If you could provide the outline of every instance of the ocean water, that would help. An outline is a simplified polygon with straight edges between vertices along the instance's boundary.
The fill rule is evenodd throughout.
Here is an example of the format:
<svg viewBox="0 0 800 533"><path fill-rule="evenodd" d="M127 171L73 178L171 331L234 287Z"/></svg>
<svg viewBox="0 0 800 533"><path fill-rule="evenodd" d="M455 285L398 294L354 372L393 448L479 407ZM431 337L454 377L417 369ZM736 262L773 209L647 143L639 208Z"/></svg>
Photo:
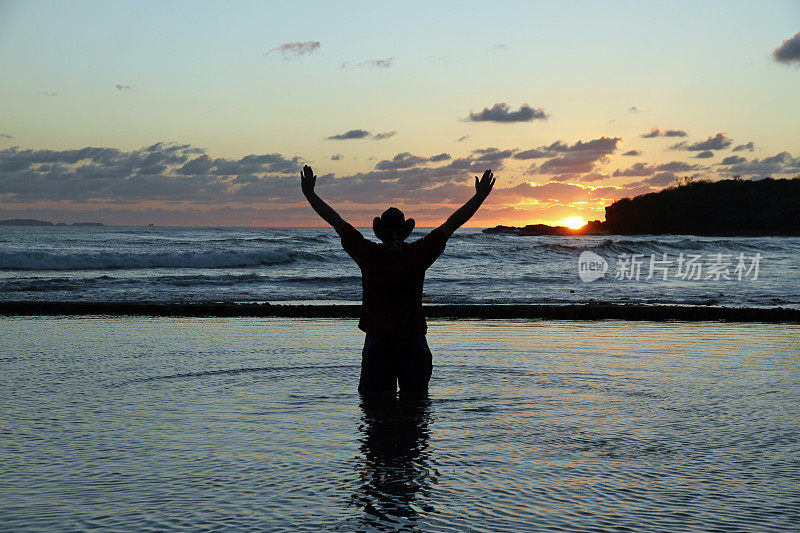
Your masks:
<svg viewBox="0 0 800 533"><path fill-rule="evenodd" d="M689 323L432 321L428 338L435 358L429 398L361 402L356 392L362 338L354 320L4 317L0 339L0 531L679 531L797 531L800 518L800 367L797 353L800 325Z"/></svg>
<svg viewBox="0 0 800 533"><path fill-rule="evenodd" d="M159 302L360 302L360 271L341 248L336 234L331 228L179 228L156 227L0 227L0 300L148 301ZM479 230L460 229L449 242L445 253L426 274L425 301L429 303L537 303L558 304L591 302L800 307L800 238L784 237L606 236L568 237L526 237L482 234ZM592 252L608 262L606 276L586 283L580 279L578 261L582 252ZM424 229L413 232L411 241L424 235ZM698 269L685 268L692 256ZM638 271L624 265L638 263ZM370 229L363 234L374 239Z"/></svg>

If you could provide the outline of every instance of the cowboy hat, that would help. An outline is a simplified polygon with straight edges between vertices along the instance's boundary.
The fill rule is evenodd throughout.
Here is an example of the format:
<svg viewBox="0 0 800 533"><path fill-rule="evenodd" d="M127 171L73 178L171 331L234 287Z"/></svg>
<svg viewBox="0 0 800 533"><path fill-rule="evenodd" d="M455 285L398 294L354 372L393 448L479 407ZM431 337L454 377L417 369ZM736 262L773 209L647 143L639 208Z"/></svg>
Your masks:
<svg viewBox="0 0 800 533"><path fill-rule="evenodd" d="M382 241L402 241L407 238L415 227L415 223L414 219L405 219L404 214L398 208L391 207L382 213L381 217L375 217L373 221L373 230L376 236Z"/></svg>

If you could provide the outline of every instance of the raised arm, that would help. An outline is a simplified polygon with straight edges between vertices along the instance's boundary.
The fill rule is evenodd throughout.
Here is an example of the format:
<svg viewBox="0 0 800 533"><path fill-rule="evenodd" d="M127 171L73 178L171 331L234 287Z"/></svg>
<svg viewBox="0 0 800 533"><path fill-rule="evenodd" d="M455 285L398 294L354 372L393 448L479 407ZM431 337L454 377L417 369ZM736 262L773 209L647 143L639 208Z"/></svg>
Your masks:
<svg viewBox="0 0 800 533"><path fill-rule="evenodd" d="M490 193L495 181L491 170L486 170L481 178L475 177L475 183L476 193L463 206L456 211L440 226L445 232L448 239L460 227L472 217Z"/></svg>
<svg viewBox="0 0 800 533"><path fill-rule="evenodd" d="M305 165L301 173L301 188L304 195L317 214L335 229L339 234L346 223L338 213L318 196L314 190L316 178L310 166Z"/></svg>

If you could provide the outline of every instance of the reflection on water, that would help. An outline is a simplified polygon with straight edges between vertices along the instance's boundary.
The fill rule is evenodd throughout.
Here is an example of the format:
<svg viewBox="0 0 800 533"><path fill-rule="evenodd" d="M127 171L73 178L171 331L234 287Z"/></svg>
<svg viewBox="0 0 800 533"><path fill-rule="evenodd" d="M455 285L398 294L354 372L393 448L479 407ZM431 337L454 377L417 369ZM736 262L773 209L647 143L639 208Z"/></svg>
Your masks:
<svg viewBox="0 0 800 533"><path fill-rule="evenodd" d="M362 526L372 528L380 528L392 524L407 527L415 521L421 511L430 512L434 510L429 501L432 487L436 482L438 474L432 464L428 445L431 403L428 396L380 395L362 397L360 406L363 412L359 430L362 435L359 439L361 456L358 463L359 489L353 496L353 503L363 509Z"/></svg>
<svg viewBox="0 0 800 533"><path fill-rule="evenodd" d="M0 347L0 531L345 531L564 531L796 531L800 520L800 366L797 355L800 325L694 323L432 321L428 337L435 359L429 397L360 398L357 392L362 341L354 320L18 317L1 319Z"/></svg>

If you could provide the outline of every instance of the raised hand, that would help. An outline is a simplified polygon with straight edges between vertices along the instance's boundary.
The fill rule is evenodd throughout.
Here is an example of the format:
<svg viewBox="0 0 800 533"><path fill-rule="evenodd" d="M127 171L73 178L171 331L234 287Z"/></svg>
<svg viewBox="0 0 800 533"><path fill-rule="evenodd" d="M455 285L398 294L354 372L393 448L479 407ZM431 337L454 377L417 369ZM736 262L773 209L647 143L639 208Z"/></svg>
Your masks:
<svg viewBox="0 0 800 533"><path fill-rule="evenodd" d="M305 164L301 173L301 189L305 196L313 192L315 186L316 178L311 167Z"/></svg>
<svg viewBox="0 0 800 533"><path fill-rule="evenodd" d="M491 170L486 170L481 178L475 177L475 182L476 194L485 199L490 193L495 182Z"/></svg>

